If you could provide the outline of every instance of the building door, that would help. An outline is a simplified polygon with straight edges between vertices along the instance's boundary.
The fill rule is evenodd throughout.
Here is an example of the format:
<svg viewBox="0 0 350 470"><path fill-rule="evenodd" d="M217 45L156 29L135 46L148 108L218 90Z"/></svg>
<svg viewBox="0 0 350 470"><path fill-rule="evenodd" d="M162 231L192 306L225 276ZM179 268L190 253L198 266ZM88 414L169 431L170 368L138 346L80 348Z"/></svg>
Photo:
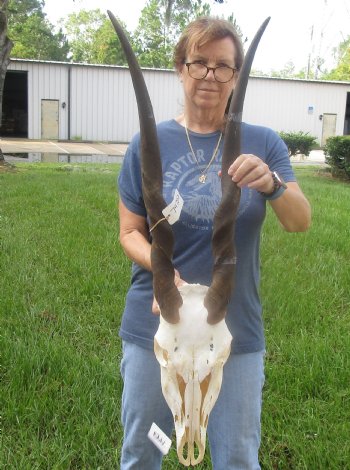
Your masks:
<svg viewBox="0 0 350 470"><path fill-rule="evenodd" d="M326 144L326 140L330 137L335 136L336 132L336 124L337 116L338 115L334 114L325 113L323 116L322 136L321 145L322 147Z"/></svg>
<svg viewBox="0 0 350 470"><path fill-rule="evenodd" d="M4 83L2 109L2 121L0 129L0 135L3 136L24 138L28 138L28 72L24 71L19 71L7 70Z"/></svg>
<svg viewBox="0 0 350 470"><path fill-rule="evenodd" d="M41 102L41 139L49 139L58 140L59 134L59 100L50 100L42 99Z"/></svg>

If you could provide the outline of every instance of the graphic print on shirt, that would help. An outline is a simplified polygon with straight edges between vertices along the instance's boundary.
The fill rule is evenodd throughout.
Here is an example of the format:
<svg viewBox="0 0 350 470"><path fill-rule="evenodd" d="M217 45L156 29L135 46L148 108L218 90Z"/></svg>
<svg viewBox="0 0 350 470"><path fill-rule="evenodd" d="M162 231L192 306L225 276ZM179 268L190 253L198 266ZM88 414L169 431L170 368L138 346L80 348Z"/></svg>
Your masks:
<svg viewBox="0 0 350 470"><path fill-rule="evenodd" d="M173 197L175 189L177 188L184 201L180 222L190 228L201 230L208 230L212 228L212 224L215 212L221 200L221 181L218 174L221 169L221 150L211 166L206 173L205 171L207 164L203 149L198 149L196 154L198 166L191 153L179 157L176 161L171 163L164 173L164 197L168 203ZM253 190L244 187L241 193L241 198L237 218L241 216L249 207L253 194ZM206 174L206 180L203 184L199 180L202 171Z"/></svg>

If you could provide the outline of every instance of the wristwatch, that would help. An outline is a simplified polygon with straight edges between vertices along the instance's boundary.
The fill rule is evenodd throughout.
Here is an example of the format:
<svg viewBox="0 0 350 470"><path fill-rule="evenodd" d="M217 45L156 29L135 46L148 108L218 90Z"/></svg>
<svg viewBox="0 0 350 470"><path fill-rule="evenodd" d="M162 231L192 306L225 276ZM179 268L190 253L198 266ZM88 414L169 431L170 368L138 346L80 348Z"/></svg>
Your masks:
<svg viewBox="0 0 350 470"><path fill-rule="evenodd" d="M281 196L286 189L287 189L287 185L286 184L280 175L275 171L270 173L272 174L271 175L273 180L274 188L273 186L273 191L269 193L261 192L259 193L267 200L272 200L276 199Z"/></svg>

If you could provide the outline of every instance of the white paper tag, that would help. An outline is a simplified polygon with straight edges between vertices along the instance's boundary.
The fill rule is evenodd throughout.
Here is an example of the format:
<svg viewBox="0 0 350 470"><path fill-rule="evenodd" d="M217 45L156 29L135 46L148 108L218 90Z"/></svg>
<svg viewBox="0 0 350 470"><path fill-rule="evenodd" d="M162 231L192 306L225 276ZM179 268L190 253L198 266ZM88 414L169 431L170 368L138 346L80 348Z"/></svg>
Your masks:
<svg viewBox="0 0 350 470"><path fill-rule="evenodd" d="M168 453L171 446L171 439L154 423L152 423L152 425L148 433L148 437L159 450L165 455Z"/></svg>
<svg viewBox="0 0 350 470"><path fill-rule="evenodd" d="M180 217L181 211L184 203L183 199L177 189L175 189L174 197L172 202L166 207L164 208L162 212L163 214L166 218L169 224L171 225L178 221Z"/></svg>

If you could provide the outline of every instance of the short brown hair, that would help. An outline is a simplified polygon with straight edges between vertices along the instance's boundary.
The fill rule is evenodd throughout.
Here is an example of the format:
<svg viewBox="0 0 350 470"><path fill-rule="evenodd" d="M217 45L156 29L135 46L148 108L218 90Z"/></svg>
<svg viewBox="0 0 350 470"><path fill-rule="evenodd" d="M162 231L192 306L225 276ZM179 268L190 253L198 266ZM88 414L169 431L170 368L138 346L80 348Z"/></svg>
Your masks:
<svg viewBox="0 0 350 470"><path fill-rule="evenodd" d="M244 54L242 42L233 24L226 20L210 17L202 17L196 19L187 26L183 32L174 50L174 64L176 69L179 70L186 61L187 54L199 48L212 41L229 37L232 39L236 50L235 67L240 71L244 58Z"/></svg>

